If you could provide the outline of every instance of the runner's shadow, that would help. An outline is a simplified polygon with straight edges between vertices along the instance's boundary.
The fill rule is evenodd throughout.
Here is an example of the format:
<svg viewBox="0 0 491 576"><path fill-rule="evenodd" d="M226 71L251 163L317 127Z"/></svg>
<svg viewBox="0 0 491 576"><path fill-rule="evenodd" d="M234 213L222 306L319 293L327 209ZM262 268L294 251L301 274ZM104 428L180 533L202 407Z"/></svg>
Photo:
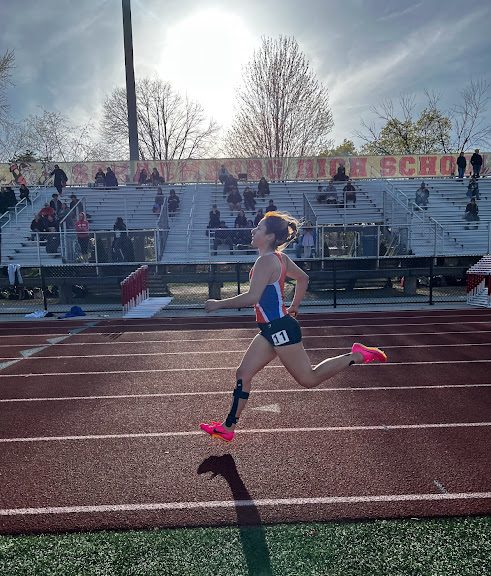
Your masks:
<svg viewBox="0 0 491 576"><path fill-rule="evenodd" d="M259 512L237 470L235 462L231 454L226 454L222 456L211 456L203 461L198 468L198 475L208 472L212 473L211 479L219 475L223 476L230 487L235 504L240 537L250 576L271 576L272 572L269 552Z"/></svg>

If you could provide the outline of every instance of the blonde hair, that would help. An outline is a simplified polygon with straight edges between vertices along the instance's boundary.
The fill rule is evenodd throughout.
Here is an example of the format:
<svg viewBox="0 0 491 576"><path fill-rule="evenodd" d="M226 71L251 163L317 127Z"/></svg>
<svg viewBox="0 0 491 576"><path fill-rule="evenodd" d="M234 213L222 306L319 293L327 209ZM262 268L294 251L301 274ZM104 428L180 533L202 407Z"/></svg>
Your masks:
<svg viewBox="0 0 491 576"><path fill-rule="evenodd" d="M290 243L296 239L300 226L300 222L288 214L276 211L271 212L267 212L263 219L266 226L266 234L274 234L274 249L280 251L284 250Z"/></svg>

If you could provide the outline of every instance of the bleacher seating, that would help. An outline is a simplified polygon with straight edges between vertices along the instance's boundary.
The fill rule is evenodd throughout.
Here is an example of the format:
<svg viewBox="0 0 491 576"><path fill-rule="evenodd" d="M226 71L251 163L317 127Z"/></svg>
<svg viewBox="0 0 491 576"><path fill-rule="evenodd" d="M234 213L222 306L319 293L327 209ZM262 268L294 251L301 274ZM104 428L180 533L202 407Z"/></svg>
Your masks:
<svg viewBox="0 0 491 576"><path fill-rule="evenodd" d="M491 217L491 178L479 179L480 194L479 207L480 222L477 230L474 225L468 227L463 215L468 199L466 195L468 180L432 179L426 181L430 194L427 210L419 210L414 207L415 193L421 180L391 180L377 179L356 181L357 195L356 208L349 203L342 206L320 204L316 201L318 182L270 182L270 197L256 199L256 209L266 207L271 197L278 208L301 220L314 219L318 224L335 227L367 225L383 226L395 236L395 232L399 233L398 246L399 252L425 256L436 254L483 254L489 252ZM163 185L164 196L173 187L180 198L180 207L177 213L169 219L169 233L161 262L171 263L235 261L253 261L256 253L235 247L230 256L228 246L219 246L216 255L212 254L210 237L207 233L208 217L213 204L217 205L228 228L234 228L236 212L231 213L223 193L223 186L219 184L190 184L173 186ZM127 186L116 189L80 188L68 188L63 195L68 196L73 192L85 202L86 212L91 215L90 231L112 230L116 217L121 215L129 230L154 230L158 219L152 211L156 191L154 187ZM50 198L55 188L46 188L39 191L32 204L19 211L2 228L2 265L14 262L24 265L61 264L60 254L47 254L43 244L38 247L37 242L30 239L30 223L34 215ZM241 194L247 184L256 191L258 182L239 182ZM338 196L342 196L343 183L337 183ZM247 211L247 218L253 220L255 212Z"/></svg>

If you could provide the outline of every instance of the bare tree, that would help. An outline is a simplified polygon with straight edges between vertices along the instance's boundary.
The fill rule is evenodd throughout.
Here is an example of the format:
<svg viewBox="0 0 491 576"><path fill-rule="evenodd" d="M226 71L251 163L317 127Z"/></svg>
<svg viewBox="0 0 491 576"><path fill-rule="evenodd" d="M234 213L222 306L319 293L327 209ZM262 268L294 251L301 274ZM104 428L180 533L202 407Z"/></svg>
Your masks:
<svg viewBox="0 0 491 576"><path fill-rule="evenodd" d="M485 146L491 144L491 125L487 120L487 110L490 100L489 90L490 88L490 83L482 79L478 80L473 80L461 92L462 101L454 107L451 112L451 116L454 127L454 150L461 152L466 150L472 146Z"/></svg>
<svg viewBox="0 0 491 576"><path fill-rule="evenodd" d="M14 51L6 51L0 58L0 127L4 128L6 126L8 119L8 107L6 95L6 88L11 82L10 80L11 72L14 66Z"/></svg>
<svg viewBox="0 0 491 576"><path fill-rule="evenodd" d="M207 152L219 130L218 125L212 120L207 120L202 105L192 101L173 90L170 84L159 79L151 80L147 78L137 82L136 86L139 151L141 159L162 160L197 158L203 157ZM128 133L126 91L122 88L116 88L104 103L103 134L105 141L113 143L114 156L121 158L128 158Z"/></svg>
<svg viewBox="0 0 491 576"><path fill-rule="evenodd" d="M357 136L364 142L362 153L395 155L408 154L425 154L439 152L447 152L450 148L451 120L438 109L438 97L426 91L427 104L417 117L414 95L400 95L397 111L391 99L387 99L379 106L370 108L371 112L377 117L377 124L383 123L381 128L376 127L375 121L368 123L363 120L361 124L365 131L358 131Z"/></svg>
<svg viewBox="0 0 491 576"><path fill-rule="evenodd" d="M317 79L304 54L300 51L297 41L292 37L281 36L277 39L263 38L261 47L257 50L244 70L242 84L237 93L236 116L226 138L226 150L230 155L238 157L259 157L280 158L316 155L320 150L332 147L332 142L327 138L334 125L328 101L328 90Z"/></svg>

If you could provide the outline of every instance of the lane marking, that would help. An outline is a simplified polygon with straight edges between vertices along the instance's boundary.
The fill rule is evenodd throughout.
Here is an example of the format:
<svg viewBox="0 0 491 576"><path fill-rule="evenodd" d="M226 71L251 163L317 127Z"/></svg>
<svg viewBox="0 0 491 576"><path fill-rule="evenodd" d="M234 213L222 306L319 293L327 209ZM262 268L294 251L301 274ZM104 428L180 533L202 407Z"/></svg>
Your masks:
<svg viewBox="0 0 491 576"><path fill-rule="evenodd" d="M381 425L340 426L324 427L247 429L243 429L236 433L239 435L249 434L282 433L280 434L291 433L296 434L306 432L337 432L401 430L424 429L468 428L487 427L491 426L491 422L465 422L461 423L445 423ZM202 431L194 430L192 431L184 431L137 433L56 436L0 438L0 444L60 441L101 440L113 439L146 438L157 438L199 436L205 437Z"/></svg>
<svg viewBox="0 0 491 576"><path fill-rule="evenodd" d="M316 325L307 324L305 319L301 320L303 330L316 329L343 329L384 327L395 326L401 326L401 322L382 324L361 324L353 325L353 323L345 324L332 324L326 326L326 322ZM159 330L149 330L149 325L140 324L148 329L144 331L138 330L129 330L130 326L126 326L123 324L119 326L126 328L123 333L131 333L146 334L149 332L165 332L180 333L178 332L207 333L209 332L216 333L218 329L214 328L209 329L201 328L177 330L176 326L185 326L180 324L164 326ZM489 320L474 320L443 322L411 323L404 323L404 327L411 326L441 326L469 324L491 324L491 316ZM220 326L219 330L252 331L257 331L256 325L251 323L250 327L237 327L236 324L226 327L222 325L226 322L219 322ZM5 334L0 334L0 338L8 338L36 335L38 334L18 334L9 332ZM102 330L90 332L90 334L106 335L110 334L106 328L104 331L104 326L99 326ZM58 332L48 333L45 336L57 336L62 334ZM32 331L39 331L40 327L32 328ZM205 325L210 323L210 321L202 323ZM195 323L190 323L191 326L195 326ZM111 329L117 327L111 325ZM74 330L69 334L75 334ZM321 322L319 319L314 322ZM98 326L101 321L97 321ZM154 328L155 324L150 325ZM431 319L433 317L426 317Z"/></svg>
<svg viewBox="0 0 491 576"><path fill-rule="evenodd" d="M7 374L0 373L0 378L24 378L54 376L102 375L119 374L159 373L194 372L236 370L238 366L207 367L194 368L190 367L186 368L149 369L129 370L109 370L74 372L55 372ZM474 360L445 360L394 362L390 362L379 364L359 364L351 366L351 369L356 368L372 369L376 367L401 366L421 365L450 364L454 365L459 364L490 363L491 359L478 359ZM266 365L263 369L285 369L282 364L274 365Z"/></svg>
<svg viewBox="0 0 491 576"><path fill-rule="evenodd" d="M280 408L279 404L268 404L270 405L266 405L254 407L250 408L253 410L272 413L276 413L279 414L280 412Z"/></svg>
<svg viewBox="0 0 491 576"><path fill-rule="evenodd" d="M435 479L433 482L437 489L443 494L448 494L448 492L444 486L437 480Z"/></svg>
<svg viewBox="0 0 491 576"><path fill-rule="evenodd" d="M33 360L48 359L79 359L96 358L131 357L178 356L201 355L212 355L220 353L244 353L248 348L236 350L220 350L165 352L139 352L131 353L109 354L74 355L32 356L35 353L44 350L45 346L40 348L34 348L27 351L20 351L25 358L29 357ZM388 350L399 348L423 348L427 349L436 348L457 347L490 346L491 342L483 343L468 343L413 345L384 345L383 348ZM323 351L327 350L340 351L345 351L348 347L336 347L331 346L327 347L317 347L305 348L306 351Z"/></svg>
<svg viewBox="0 0 491 576"><path fill-rule="evenodd" d="M316 497L310 498L269 498L249 500L201 501L150 503L117 504L28 508L0 509L0 516L15 516L102 513L125 512L163 511L191 510L196 509L238 508L288 506L325 505L347 504L409 502L442 501L473 500L486 500L491 498L491 492L462 492L464 493L422 494L402 494Z"/></svg>
<svg viewBox="0 0 491 576"><path fill-rule="evenodd" d="M328 335L308 336L304 337L315 339L336 338L336 339L345 338L375 337L414 336L429 335L427 336L457 334L491 334L491 330L466 330L462 331L426 332L384 333L373 333L360 335L360 333L339 335L335 334ZM181 339L137 340L116 340L109 342L60 342L66 338L63 337L57 340L61 343L55 342L49 342L58 345L61 347L75 346L80 347L81 345L94 346L111 346L156 343L154 344L169 343L177 344L185 342L208 342L209 338L197 339ZM22 344L0 344L0 348L13 348L22 347ZM234 337L234 340L242 340L250 342L250 337ZM213 338L213 341L224 341L229 342L231 338ZM35 346L44 346L43 342L32 345Z"/></svg>
<svg viewBox="0 0 491 576"><path fill-rule="evenodd" d="M312 389L304 388L272 389L254 389L254 395L261 394L296 393L308 393L353 392L382 391L454 389L481 388L491 387L491 384L484 383L476 384L433 385L399 386L350 387L322 388L316 388ZM181 397L230 395L230 388L229 390L213 391L185 392L152 393L136 394L104 395L50 397L8 398L4 399L0 399L0 403L48 402L51 401L73 401L127 399Z"/></svg>

